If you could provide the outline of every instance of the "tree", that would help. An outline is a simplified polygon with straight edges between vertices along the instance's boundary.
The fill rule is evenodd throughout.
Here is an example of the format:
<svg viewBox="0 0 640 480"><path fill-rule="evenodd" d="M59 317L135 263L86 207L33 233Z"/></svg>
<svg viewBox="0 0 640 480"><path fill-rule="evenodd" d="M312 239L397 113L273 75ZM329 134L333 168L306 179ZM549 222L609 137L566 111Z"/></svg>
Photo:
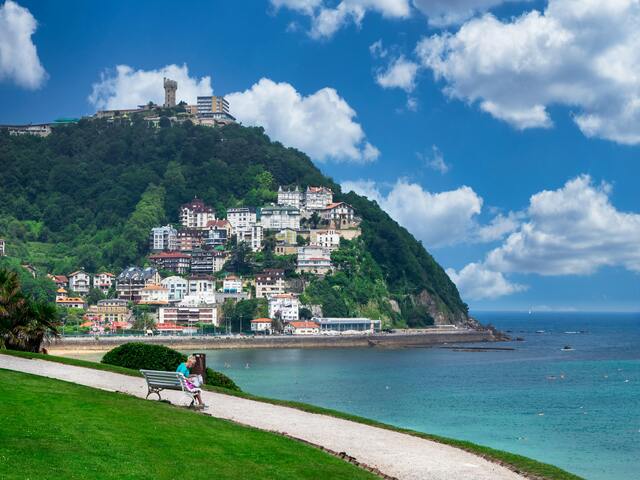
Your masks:
<svg viewBox="0 0 640 480"><path fill-rule="evenodd" d="M44 339L58 334L56 326L57 318L56 308L53 304L33 299L25 295L21 288L19 278L15 272L0 268L0 348L4 348L34 352L39 352Z"/></svg>
<svg viewBox="0 0 640 480"><path fill-rule="evenodd" d="M299 311L299 318L302 320L310 320L313 316L313 315L310 309L306 307L302 307Z"/></svg>
<svg viewBox="0 0 640 480"><path fill-rule="evenodd" d="M98 301L107 298L102 292L100 289L95 288L91 288L88 293L86 297L86 300L88 305L94 305L98 303Z"/></svg>

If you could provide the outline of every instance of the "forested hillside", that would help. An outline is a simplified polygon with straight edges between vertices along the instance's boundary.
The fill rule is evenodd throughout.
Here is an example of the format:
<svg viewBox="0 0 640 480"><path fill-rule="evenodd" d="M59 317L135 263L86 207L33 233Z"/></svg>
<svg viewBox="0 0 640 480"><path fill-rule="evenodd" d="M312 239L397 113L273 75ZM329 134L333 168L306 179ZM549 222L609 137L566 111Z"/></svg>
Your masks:
<svg viewBox="0 0 640 480"><path fill-rule="evenodd" d="M305 294L318 297L352 286L365 278L370 297L374 292L387 297L375 300L383 303L394 321L414 325L468 321L467 307L460 298L457 290L444 271L415 239L372 202L353 193L342 194L339 186L320 172L305 154L270 140L261 128L248 128L236 125L219 128L197 127L189 124L157 129L148 128L142 121L129 125L114 125L95 120L82 120L79 124L57 128L50 137L14 136L0 131L0 237L7 239L7 254L51 273L67 273L80 267L93 272L104 269L115 271L133 264L141 264L148 253L149 228L168 222L177 222L179 206L197 196L214 207L221 217L230 206L261 205L274 200L278 185L324 185L333 189L336 200L350 203L362 219L362 242L354 242L353 253L359 267L325 278ZM351 291L342 296L346 306L357 301Z"/></svg>

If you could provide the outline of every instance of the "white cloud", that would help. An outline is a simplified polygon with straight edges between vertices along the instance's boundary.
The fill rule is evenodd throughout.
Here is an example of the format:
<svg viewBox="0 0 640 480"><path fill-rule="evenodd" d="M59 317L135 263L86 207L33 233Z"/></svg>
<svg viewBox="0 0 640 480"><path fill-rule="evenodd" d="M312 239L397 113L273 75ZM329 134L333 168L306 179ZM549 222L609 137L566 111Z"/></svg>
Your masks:
<svg viewBox="0 0 640 480"><path fill-rule="evenodd" d="M366 141L365 134L360 124L355 121L356 113L342 97L333 88L324 88L304 97L291 85L285 82L277 83L269 79L263 78L248 90L227 95L233 115L245 124L263 126L267 134L286 145L300 149L319 161L330 159L364 162L376 159L380 153L377 148Z"/></svg>
<svg viewBox="0 0 640 480"><path fill-rule="evenodd" d="M380 39L375 42L369 46L369 50L372 57L377 58L384 58L388 55L388 51L383 45L383 43L381 39Z"/></svg>
<svg viewBox="0 0 640 480"><path fill-rule="evenodd" d="M620 267L640 273L640 214L621 212L612 205L609 198L611 187L607 184L595 186L589 176L583 175L569 181L559 190L543 191L532 196L526 213L527 219L518 230L510 234L501 246L491 251L487 256L485 263L489 268L502 272L535 273L542 275L585 275L593 273L605 266Z"/></svg>
<svg viewBox="0 0 640 480"><path fill-rule="evenodd" d="M442 27L460 23L474 16L478 13L487 11L494 7L507 2L508 0L413 0L414 6L428 17L429 24L435 27Z"/></svg>
<svg viewBox="0 0 640 480"><path fill-rule="evenodd" d="M411 13L411 6L409 0L341 0L338 4L326 2L322 0L271 0L271 4L277 8L286 7L311 17L311 29L309 33L313 38L328 38L345 25L352 23L359 26L367 12L371 11L376 12L387 18L408 18Z"/></svg>
<svg viewBox="0 0 640 480"><path fill-rule="evenodd" d="M502 273L490 270L481 264L475 263L470 263L463 268L458 272L450 268L445 271L456 285L460 292L462 297L474 300L485 299L492 299L526 290L527 287L523 285L509 282Z"/></svg>
<svg viewBox="0 0 640 480"><path fill-rule="evenodd" d="M39 88L47 78L47 74L39 59L36 47L31 38L37 28L37 22L29 10L10 0L6 0L4 4L0 5L0 81L6 79L24 88L33 89Z"/></svg>
<svg viewBox="0 0 640 480"><path fill-rule="evenodd" d="M640 144L640 36L637 29L640 24L640 1L622 0L602 2L593 0L550 0L544 12L532 11L502 22L490 14L468 21L454 35L447 32L422 39L415 50L423 66L432 69L435 76L445 82L444 92L451 97L479 104L481 109L517 128L550 127L552 123L547 107L554 105L565 105L574 111L574 121L586 136L603 138L626 144Z"/></svg>
<svg viewBox="0 0 640 480"><path fill-rule="evenodd" d="M208 75L199 79L190 76L186 65L179 66L172 64L156 70L135 70L131 67L126 65L118 65L114 71L102 73L100 82L93 84L91 94L88 99L97 109L117 109L132 108L150 101L162 105L164 101L163 77L170 78L178 82L178 89L176 95L177 102L184 100L188 103L195 104L197 95L212 95L211 79Z"/></svg>
<svg viewBox="0 0 640 480"><path fill-rule="evenodd" d="M498 214L493 218L489 224L483 225L478 228L477 233L479 241L490 242L503 239L502 238L518 229L523 218L524 214L520 212L509 212L506 216L502 214Z"/></svg>
<svg viewBox="0 0 640 480"><path fill-rule="evenodd" d="M430 155L428 154L417 153L418 158L424 161L425 165L429 168L443 174L447 173L451 167L444 161L444 157L440 149L436 145L432 145L432 151Z"/></svg>
<svg viewBox="0 0 640 480"><path fill-rule="evenodd" d="M386 70L378 72L376 76L376 82L384 88L400 88L404 90L408 93L414 90L416 76L419 66L415 63L407 59L402 55L391 62Z"/></svg>
<svg viewBox="0 0 640 480"><path fill-rule="evenodd" d="M370 180L360 180L341 183L344 191L353 191L375 201L393 218L406 228L429 248L455 244L467 241L472 238L477 227L475 217L481 212L483 201L470 187L463 186L455 190L436 193L427 192L419 185L402 180L398 180L387 194L383 195L376 184Z"/></svg>

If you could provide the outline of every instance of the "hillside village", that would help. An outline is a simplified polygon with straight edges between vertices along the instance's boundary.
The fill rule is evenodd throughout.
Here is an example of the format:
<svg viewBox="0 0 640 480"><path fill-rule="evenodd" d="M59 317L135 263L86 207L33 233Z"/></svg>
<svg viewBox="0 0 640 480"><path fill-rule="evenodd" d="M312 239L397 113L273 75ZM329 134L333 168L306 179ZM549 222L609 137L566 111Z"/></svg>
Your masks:
<svg viewBox="0 0 640 480"><path fill-rule="evenodd" d="M143 308L145 323L158 332L179 333L195 333L198 329L224 331L230 329L225 317L225 305L256 298L263 307L264 317L251 319L250 325L240 326L241 330L262 334L283 333L297 335L352 331L380 331L380 319L354 318L323 318L321 305L302 305L298 298L308 278L330 274L336 267L332 264L332 253L340 248L342 240L352 240L360 236L359 217L348 203L334 202L331 188L309 185L305 190L296 185L278 188L277 202L259 207L235 207L226 209L226 218L221 218L211 206L197 197L180 207L179 225L160 225L150 230L148 264L143 266L132 266L119 273L74 271L67 275L49 275L57 286L56 304L62 308L80 309L83 313L83 331L99 334L132 329L134 325L134 310ZM271 249L274 256L292 260L296 270L290 272L276 268L265 269L253 275L240 276L225 269L235 256L251 252L257 255L266 248ZM92 288L107 296L88 306L88 297Z"/></svg>

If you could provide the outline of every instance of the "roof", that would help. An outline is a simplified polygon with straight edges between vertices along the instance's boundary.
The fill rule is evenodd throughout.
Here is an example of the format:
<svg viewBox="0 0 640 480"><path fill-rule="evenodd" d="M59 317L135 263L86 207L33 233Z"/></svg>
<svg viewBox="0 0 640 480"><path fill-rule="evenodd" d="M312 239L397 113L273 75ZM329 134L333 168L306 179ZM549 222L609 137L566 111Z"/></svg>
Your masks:
<svg viewBox="0 0 640 480"><path fill-rule="evenodd" d="M212 213L214 212L213 208L207 205L200 199L195 198L190 202L182 205L181 208L184 209L189 209L198 213Z"/></svg>
<svg viewBox="0 0 640 480"><path fill-rule="evenodd" d="M251 320L251 323L272 323L272 320L269 318L259 318Z"/></svg>
<svg viewBox="0 0 640 480"><path fill-rule="evenodd" d="M121 322L115 321L110 324L110 326L113 328L117 328L115 329L121 328L125 328L130 327L130 324L126 322Z"/></svg>
<svg viewBox="0 0 640 480"><path fill-rule="evenodd" d="M157 271L155 268L150 267L143 269L139 267L129 267L120 273L117 278L120 281L127 281L131 280L133 281L146 280L156 275Z"/></svg>
<svg viewBox="0 0 640 480"><path fill-rule="evenodd" d="M90 327L94 325L94 322L90 321L88 321L81 324L80 323L80 327Z"/></svg>
<svg viewBox="0 0 640 480"><path fill-rule="evenodd" d="M182 330L185 328L174 323L170 323L166 322L167 323L158 323L155 328L158 330Z"/></svg>
<svg viewBox="0 0 640 480"><path fill-rule="evenodd" d="M112 273L108 272L102 272L97 275L102 275L111 277L115 277L116 276Z"/></svg>
<svg viewBox="0 0 640 480"><path fill-rule="evenodd" d="M335 202L328 205L324 208L324 210L328 210L336 208L342 205L344 205L352 209L354 208L350 205L344 202Z"/></svg>
<svg viewBox="0 0 640 480"><path fill-rule="evenodd" d="M64 275L52 275L54 282L61 282L66 283L68 282L68 278Z"/></svg>
<svg viewBox="0 0 640 480"><path fill-rule="evenodd" d="M273 298L296 298L293 294L289 293L284 293L282 294L277 294L270 296Z"/></svg>
<svg viewBox="0 0 640 480"><path fill-rule="evenodd" d="M327 187L321 186L315 187L317 186L308 186L307 188L307 192L314 193L327 192L332 193L331 189Z"/></svg>
<svg viewBox="0 0 640 480"><path fill-rule="evenodd" d="M68 291L62 287L60 287L57 291L57 293L65 293Z"/></svg>
<svg viewBox="0 0 640 480"><path fill-rule="evenodd" d="M317 323L309 321L296 321L292 322L288 322L292 327L297 329L302 328L319 328L319 326Z"/></svg>
<svg viewBox="0 0 640 480"><path fill-rule="evenodd" d="M160 285L147 285L142 289L143 291L160 290L168 290L168 289Z"/></svg>
<svg viewBox="0 0 640 480"><path fill-rule="evenodd" d="M211 227L230 228L231 224L227 221L229 220L212 220L207 223L207 227Z"/></svg>
<svg viewBox="0 0 640 480"><path fill-rule="evenodd" d="M57 298L56 303L80 303L84 304L85 303L83 299L78 297L63 297L65 298L58 299Z"/></svg>
<svg viewBox="0 0 640 480"><path fill-rule="evenodd" d="M174 258L190 258L191 256L187 254L178 252L162 252L154 254L153 254L149 256L149 259L153 259Z"/></svg>
<svg viewBox="0 0 640 480"><path fill-rule="evenodd" d="M83 274L88 275L85 271L81 270L77 271L76 271L69 274L69 277L74 276L78 274Z"/></svg>
<svg viewBox="0 0 640 480"><path fill-rule="evenodd" d="M237 276L233 274L231 274L227 276L226 277L224 280L239 280L241 279Z"/></svg>

